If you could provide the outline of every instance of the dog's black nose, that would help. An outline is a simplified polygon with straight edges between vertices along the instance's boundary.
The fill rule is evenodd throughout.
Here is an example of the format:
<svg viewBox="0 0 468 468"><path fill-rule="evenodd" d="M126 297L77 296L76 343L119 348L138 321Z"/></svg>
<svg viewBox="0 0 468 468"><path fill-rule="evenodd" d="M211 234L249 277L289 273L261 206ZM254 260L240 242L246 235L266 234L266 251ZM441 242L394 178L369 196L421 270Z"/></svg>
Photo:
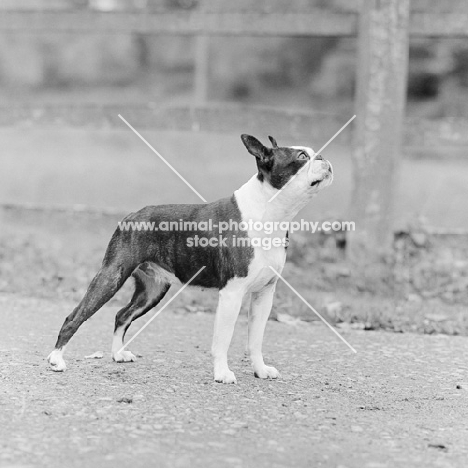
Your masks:
<svg viewBox="0 0 468 468"><path fill-rule="evenodd" d="M323 158L320 154L316 154L314 157L315 160L323 160Z"/></svg>

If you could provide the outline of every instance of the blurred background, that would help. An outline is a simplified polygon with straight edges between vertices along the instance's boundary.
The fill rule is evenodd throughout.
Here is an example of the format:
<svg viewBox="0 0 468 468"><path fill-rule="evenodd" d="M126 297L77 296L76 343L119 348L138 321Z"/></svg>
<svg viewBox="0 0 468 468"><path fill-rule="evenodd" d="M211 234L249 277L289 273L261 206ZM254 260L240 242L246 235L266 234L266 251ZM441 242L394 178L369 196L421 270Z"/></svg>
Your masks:
<svg viewBox="0 0 468 468"><path fill-rule="evenodd" d="M276 136L280 145L299 144L319 148L354 114L361 115L355 104L358 40L355 34L342 33L340 27L354 29L362 4L357 0L242 0L234 3L229 0L2 0L0 15L0 194L2 239L0 245L0 291L23 292L29 287L34 294L54 294L59 291L68 297L78 297L96 268L117 219L127 212L152 203L198 203L198 198L116 117L119 112L209 201L229 195L255 173L254 159L244 150L238 134L252 133L265 142L268 134ZM467 12L463 1L411 0L411 11L420 13L419 29L425 29L424 14L450 19L451 23L441 21L434 26L441 34L410 34L408 71L406 81L406 122L423 122L423 138L414 138L405 126L395 194L394 231L410 236L411 242L402 255L405 263L399 279L406 285L397 295L406 299L447 293L446 300L454 304L466 299L466 261L455 268L461 282L455 292L446 288L454 282L452 271L466 244L450 236L451 249L429 249L429 229L458 234L468 232L468 162L465 118L468 110L468 44L464 16L456 23L457 11ZM323 154L335 164L335 183L298 216L307 219L348 219L353 184L352 125ZM148 32L159 10L181 15L195 31L199 19L186 16L198 11L209 15L210 28L216 30L216 14L253 13L252 34L222 34L206 35L177 30L177 24L159 25L158 33ZM300 12L318 10L325 16L335 14L332 32L282 34L282 19L295 14L301 29ZM174 108L196 112L205 106L230 114L235 125L221 131L206 131L203 121L178 126ZM156 126L137 118L139 107L172 118L173 124ZM298 240L297 263L309 258L303 268L311 268L318 254L303 255L310 240ZM296 118L318 123L306 131L288 131L283 125ZM325 249L325 260L335 264L340 260L340 243L333 240L333 253ZM122 31L109 30L104 14L119 14ZM335 289L337 278L348 277L346 270L334 270L330 281L319 288ZM265 20L275 17L278 35L260 33ZM261 117L242 120L247 105L262 109ZM419 275L411 261L421 269L420 247L427 248L423 272ZM51 19L40 15L48 11L56 14L57 23L48 29ZM96 109L110 107L109 116L102 118ZM442 270L426 275L440 260ZM447 31L455 22L464 33ZM418 275L423 284L407 286ZM68 12L78 11L75 25ZM69 14L62 24L60 13ZM78 22L90 21L88 28ZM89 113L76 110L85 106Z"/></svg>
<svg viewBox="0 0 468 468"><path fill-rule="evenodd" d="M113 104L139 130L138 124L125 114L126 106L150 105L159 110L169 106L208 102L228 102L313 112L336 118L318 135L311 135L310 139L278 138L282 144L306 144L318 149L354 112L357 38L351 37L273 37L199 36L134 33L111 34L97 30L90 33L60 32L34 34L25 29L0 33L0 97L3 106L27 104ZM194 202L199 199L122 124L110 129L91 125L84 129L52 124L47 128L27 127L2 129L0 202L47 204L76 204L132 210L144 205L172 202ZM465 148L406 147L397 204L399 223L422 213L432 224L442 227L468 227L468 216L463 204L467 196ZM464 38L429 38L410 38L406 116L442 119L465 116L468 109L468 41ZM237 134L205 134L198 132L155 132L147 127L145 134L153 145L178 168L207 199L212 200L228 194L240 186L254 171L254 164L243 148ZM337 166L337 179L331 194L319 198L307 215L331 211L342 217L346 212L351 186L351 164L349 140L345 135L328 148L327 155ZM359 2L309 0L308 6L356 12ZM88 4L98 11L119 10L133 3L116 0L93 0ZM11 2L12 8L51 8L55 3L29 0L25 2ZM167 0L165 7L183 11L194 7L190 1ZM287 12L291 2L275 0L262 3ZM56 8L83 6L86 2L55 0ZM420 0L411 6L429 9L438 3ZM219 0L216 7L221 11L233 10L230 2ZM265 139L271 128L265 128L258 138ZM454 0L447 8L458 8ZM146 9L152 2L143 2ZM135 8L143 4L135 1Z"/></svg>

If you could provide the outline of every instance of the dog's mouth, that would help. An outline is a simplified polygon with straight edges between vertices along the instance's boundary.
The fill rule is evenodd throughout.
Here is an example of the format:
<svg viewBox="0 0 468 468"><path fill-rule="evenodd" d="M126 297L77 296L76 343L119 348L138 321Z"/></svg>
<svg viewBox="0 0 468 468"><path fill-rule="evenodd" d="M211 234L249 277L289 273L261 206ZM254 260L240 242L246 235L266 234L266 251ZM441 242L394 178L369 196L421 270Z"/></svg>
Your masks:
<svg viewBox="0 0 468 468"><path fill-rule="evenodd" d="M329 174L325 174L325 175L321 177L321 178L314 181L310 183L310 187L316 187L322 182L329 177Z"/></svg>
<svg viewBox="0 0 468 468"><path fill-rule="evenodd" d="M328 167L326 169L325 173L322 173L322 177L310 183L310 187L317 187L320 183L326 179L327 179L333 175L333 172L332 167L330 163L328 163Z"/></svg>

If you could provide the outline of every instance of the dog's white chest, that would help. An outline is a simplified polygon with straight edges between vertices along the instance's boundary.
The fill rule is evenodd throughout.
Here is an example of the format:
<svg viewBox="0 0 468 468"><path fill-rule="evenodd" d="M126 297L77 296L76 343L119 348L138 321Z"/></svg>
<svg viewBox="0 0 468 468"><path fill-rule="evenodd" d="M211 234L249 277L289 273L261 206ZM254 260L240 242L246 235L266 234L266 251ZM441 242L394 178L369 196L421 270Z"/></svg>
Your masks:
<svg viewBox="0 0 468 468"><path fill-rule="evenodd" d="M264 268L266 267L270 268L271 267L278 271L282 269L286 260L286 249L283 247L275 247L268 250L260 249L255 249L254 259L253 263L257 263L260 267Z"/></svg>
<svg viewBox="0 0 468 468"><path fill-rule="evenodd" d="M282 271L286 260L286 250L284 244L284 240L287 231L275 228L273 230L261 229L248 229L248 236L254 248L254 254L249 264L247 280L248 288L252 291L259 290L277 276L272 268L279 273ZM255 175L240 189L234 193L244 222L263 223L264 227L273 220L278 222L283 220L282 216L277 217L271 211L272 205L268 204L267 194L261 192L261 187ZM281 242L281 246L273 245L272 241Z"/></svg>
<svg viewBox="0 0 468 468"><path fill-rule="evenodd" d="M255 251L253 259L249 267L249 271L247 279L250 291L255 291L261 289L272 280L277 278L275 271L281 274L286 260L286 252L284 248L273 248L269 250L264 250L260 248L254 250Z"/></svg>

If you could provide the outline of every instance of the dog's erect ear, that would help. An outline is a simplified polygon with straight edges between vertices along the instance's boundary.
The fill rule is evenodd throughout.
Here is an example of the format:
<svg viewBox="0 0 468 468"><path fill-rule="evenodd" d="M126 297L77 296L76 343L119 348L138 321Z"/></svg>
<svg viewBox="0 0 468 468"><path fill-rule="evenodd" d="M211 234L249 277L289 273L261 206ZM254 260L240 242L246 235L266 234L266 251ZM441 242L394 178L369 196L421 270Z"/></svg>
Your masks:
<svg viewBox="0 0 468 468"><path fill-rule="evenodd" d="M241 138L245 146L250 153L260 160L264 160L271 157L271 150L263 145L259 140L252 136L245 134L241 134Z"/></svg>
<svg viewBox="0 0 468 468"><path fill-rule="evenodd" d="M276 141L272 136L268 136L269 139L271 143L273 148L278 148L278 145Z"/></svg>

